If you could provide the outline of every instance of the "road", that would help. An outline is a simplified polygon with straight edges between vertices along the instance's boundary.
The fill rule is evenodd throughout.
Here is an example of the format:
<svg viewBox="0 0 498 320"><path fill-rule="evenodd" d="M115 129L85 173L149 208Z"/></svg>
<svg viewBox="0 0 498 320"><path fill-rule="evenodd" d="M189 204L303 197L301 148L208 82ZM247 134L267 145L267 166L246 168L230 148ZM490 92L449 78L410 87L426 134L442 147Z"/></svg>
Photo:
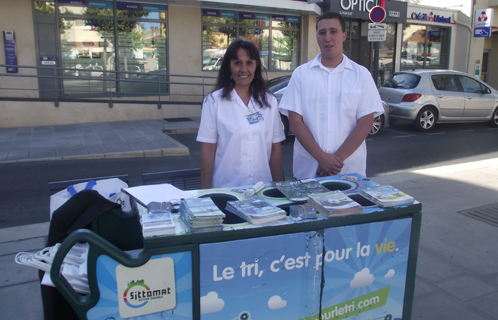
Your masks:
<svg viewBox="0 0 498 320"><path fill-rule="evenodd" d="M191 155L187 157L138 158L60 161L40 161L16 163L0 163L0 196L0 228L3 228L49 221L49 199L48 182L55 181L125 174L130 176L129 186L141 185L141 173L185 169L199 167L200 155L200 145L195 140L195 134L172 135L172 137L190 148ZM367 175L371 177L414 169L432 167L488 159L498 158L498 129L490 128L487 123L445 124L438 124L432 133L421 133L414 130L408 122L400 121L375 136L367 139L368 156ZM294 137L289 137L282 145L284 164L285 177L291 177L292 167L292 153Z"/></svg>

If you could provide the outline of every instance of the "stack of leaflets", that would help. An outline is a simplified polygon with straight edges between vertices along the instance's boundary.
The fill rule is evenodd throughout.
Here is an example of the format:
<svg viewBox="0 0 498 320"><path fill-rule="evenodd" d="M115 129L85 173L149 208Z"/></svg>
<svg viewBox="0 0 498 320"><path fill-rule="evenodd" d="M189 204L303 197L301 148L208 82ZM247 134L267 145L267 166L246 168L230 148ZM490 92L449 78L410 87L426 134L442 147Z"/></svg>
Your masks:
<svg viewBox="0 0 498 320"><path fill-rule="evenodd" d="M172 209L172 204L169 202L152 202L147 205L148 213L141 216L141 221L143 234L144 238L149 237L168 235L175 234L175 224L171 215Z"/></svg>
<svg viewBox="0 0 498 320"><path fill-rule="evenodd" d="M304 201L308 200L308 196L311 194L323 193L331 191L325 187L316 180L314 179L303 179L305 180L273 182L273 185L286 196L289 200L297 202L298 201Z"/></svg>
<svg viewBox="0 0 498 320"><path fill-rule="evenodd" d="M328 217L342 216L346 215L359 214L363 212L363 207L355 201L340 191L330 191L326 193L314 194L309 195L309 203L315 207L323 216Z"/></svg>
<svg viewBox="0 0 498 320"><path fill-rule="evenodd" d="M236 215L253 224L260 224L264 223L278 220L282 219L286 217L286 212L280 208L269 204L267 201L260 197L256 196L245 200L235 201L228 201L227 203L226 210L235 214Z"/></svg>
<svg viewBox="0 0 498 320"><path fill-rule="evenodd" d="M388 207L410 204L414 202L414 198L401 191L394 187L388 184L382 184L375 188L361 189L358 192L359 194L383 208Z"/></svg>
<svg viewBox="0 0 498 320"><path fill-rule="evenodd" d="M205 198L194 198L182 199L180 205L179 210L180 216L192 233L219 231L223 230L222 222L225 215L214 203L211 198L207 197Z"/></svg>

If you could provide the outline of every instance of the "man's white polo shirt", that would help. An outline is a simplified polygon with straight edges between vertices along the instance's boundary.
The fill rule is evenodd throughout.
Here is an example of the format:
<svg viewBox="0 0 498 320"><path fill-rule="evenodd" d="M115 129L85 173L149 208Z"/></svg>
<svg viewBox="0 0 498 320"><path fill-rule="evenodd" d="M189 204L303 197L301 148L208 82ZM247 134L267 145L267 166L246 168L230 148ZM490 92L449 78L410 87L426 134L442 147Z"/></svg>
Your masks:
<svg viewBox="0 0 498 320"><path fill-rule="evenodd" d="M280 103L280 111L287 115L289 110L300 114L319 146L327 153L334 153L346 139L361 117L372 113L377 116L383 113L383 106L377 89L370 73L367 69L350 60L343 54L343 60L332 72L321 64L321 53L315 59L297 68L294 72ZM294 146L293 173L295 178L302 179L316 177L318 163L304 148L296 138ZM355 172L366 176L366 145L364 141L361 146L348 158L344 162L344 166L340 174L351 173Z"/></svg>

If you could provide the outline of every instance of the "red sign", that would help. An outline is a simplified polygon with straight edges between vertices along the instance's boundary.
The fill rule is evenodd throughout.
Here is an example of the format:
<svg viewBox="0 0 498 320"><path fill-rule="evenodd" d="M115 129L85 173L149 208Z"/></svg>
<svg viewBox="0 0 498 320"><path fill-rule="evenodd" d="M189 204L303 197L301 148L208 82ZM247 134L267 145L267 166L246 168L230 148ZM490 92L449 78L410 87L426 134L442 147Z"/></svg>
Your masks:
<svg viewBox="0 0 498 320"><path fill-rule="evenodd" d="M380 6L376 6L372 8L369 14L370 20L375 23L379 23L383 21L384 20L386 16L386 12L384 8Z"/></svg>

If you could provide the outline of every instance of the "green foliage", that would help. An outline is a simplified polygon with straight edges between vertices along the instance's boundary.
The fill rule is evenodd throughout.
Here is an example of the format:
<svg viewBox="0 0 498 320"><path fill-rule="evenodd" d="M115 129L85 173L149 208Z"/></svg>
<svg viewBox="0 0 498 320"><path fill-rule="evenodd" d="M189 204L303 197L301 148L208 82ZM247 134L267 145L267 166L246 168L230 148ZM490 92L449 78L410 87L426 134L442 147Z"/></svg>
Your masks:
<svg viewBox="0 0 498 320"><path fill-rule="evenodd" d="M35 5L35 10L36 12L45 13L53 13L55 12L54 3L52 2L41 2L37 1L34 5Z"/></svg>

